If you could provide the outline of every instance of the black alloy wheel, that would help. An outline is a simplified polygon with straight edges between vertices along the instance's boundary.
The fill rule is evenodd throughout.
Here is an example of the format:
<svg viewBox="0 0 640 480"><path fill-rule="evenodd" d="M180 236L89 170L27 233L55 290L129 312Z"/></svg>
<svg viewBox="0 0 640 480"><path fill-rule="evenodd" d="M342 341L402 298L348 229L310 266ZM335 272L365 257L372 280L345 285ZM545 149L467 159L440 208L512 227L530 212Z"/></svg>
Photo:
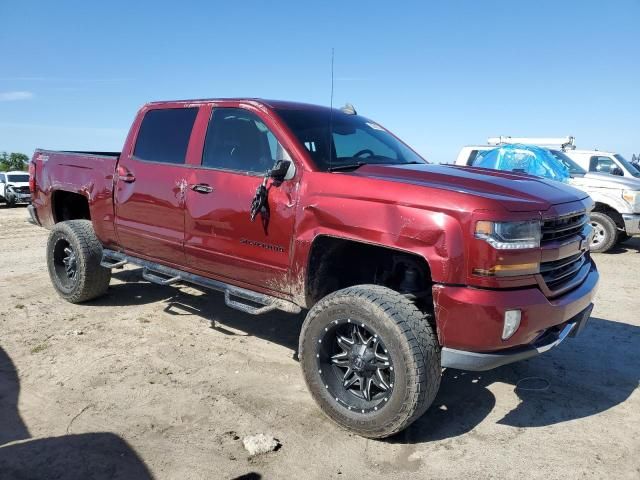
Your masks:
<svg viewBox="0 0 640 480"><path fill-rule="evenodd" d="M347 319L335 320L331 327L326 327L323 337L319 340L318 367L327 388L336 401L350 410L354 409L365 413L382 408L392 394L394 382L394 368L385 345L378 335L370 326Z"/></svg>
<svg viewBox="0 0 640 480"><path fill-rule="evenodd" d="M78 267L76 254L71 244L64 238L59 238L56 242L53 249L53 260L55 271L59 281L66 286L69 287L77 281Z"/></svg>

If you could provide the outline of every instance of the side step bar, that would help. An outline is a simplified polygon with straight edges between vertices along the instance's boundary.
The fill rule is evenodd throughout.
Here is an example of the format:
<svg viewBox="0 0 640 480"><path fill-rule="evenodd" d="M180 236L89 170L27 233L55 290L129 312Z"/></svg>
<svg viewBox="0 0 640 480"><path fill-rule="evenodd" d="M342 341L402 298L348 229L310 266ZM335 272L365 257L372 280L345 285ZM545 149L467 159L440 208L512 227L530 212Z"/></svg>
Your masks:
<svg viewBox="0 0 640 480"><path fill-rule="evenodd" d="M170 285L180 282L186 282L224 293L225 303L228 307L236 309L252 315L258 315L275 310L279 310L291 313L299 313L302 309L292 302L231 285L226 283L183 271L107 249L103 249L103 257L100 265L106 268L119 268L128 263L142 267L142 277L149 282L161 285Z"/></svg>

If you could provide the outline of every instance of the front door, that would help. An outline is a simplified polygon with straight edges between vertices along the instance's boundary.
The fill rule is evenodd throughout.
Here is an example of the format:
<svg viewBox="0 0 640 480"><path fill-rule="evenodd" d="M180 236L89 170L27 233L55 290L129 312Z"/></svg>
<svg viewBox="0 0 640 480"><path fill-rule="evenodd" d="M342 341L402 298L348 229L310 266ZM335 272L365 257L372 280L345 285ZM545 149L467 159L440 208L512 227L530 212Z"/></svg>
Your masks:
<svg viewBox="0 0 640 480"><path fill-rule="evenodd" d="M201 166L191 169L186 192L185 228L185 254L191 267L236 284L252 285L276 292L289 293L288 279L294 222L297 177L276 184L268 180L268 208L251 221L250 208L257 188L263 180L265 172L278 160L290 160L289 155L263 120L257 114L242 108L214 108L207 131Z"/></svg>
<svg viewBox="0 0 640 480"><path fill-rule="evenodd" d="M124 152L119 162L115 192L116 228L119 242L126 252L134 255L179 265L184 264L184 200L189 168L185 165L190 137L199 108L161 108L147 111L141 123L133 151L127 156Z"/></svg>

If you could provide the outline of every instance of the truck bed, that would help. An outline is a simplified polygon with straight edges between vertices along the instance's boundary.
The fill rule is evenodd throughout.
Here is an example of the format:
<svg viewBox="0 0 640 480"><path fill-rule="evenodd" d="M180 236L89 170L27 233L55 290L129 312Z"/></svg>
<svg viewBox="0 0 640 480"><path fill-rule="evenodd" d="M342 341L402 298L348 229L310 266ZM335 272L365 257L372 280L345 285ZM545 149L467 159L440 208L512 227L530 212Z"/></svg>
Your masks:
<svg viewBox="0 0 640 480"><path fill-rule="evenodd" d="M92 215L100 219L91 218L97 234L105 244L112 244L115 239L113 222L114 216L113 198L114 176L120 152L74 151L60 151L37 149L34 153L30 168L35 178L35 188L32 194L32 203L38 214L38 222L45 227L51 227L57 222L63 220L66 212L57 207L56 200L65 195L79 195L87 199ZM78 205L86 202L73 202ZM85 218L89 218L88 211Z"/></svg>

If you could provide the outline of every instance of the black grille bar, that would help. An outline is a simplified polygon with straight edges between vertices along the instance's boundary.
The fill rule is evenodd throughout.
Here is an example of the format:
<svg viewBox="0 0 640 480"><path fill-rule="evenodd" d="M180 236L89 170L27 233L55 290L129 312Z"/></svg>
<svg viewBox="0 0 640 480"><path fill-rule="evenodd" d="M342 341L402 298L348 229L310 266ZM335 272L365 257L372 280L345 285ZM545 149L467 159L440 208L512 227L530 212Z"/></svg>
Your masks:
<svg viewBox="0 0 640 480"><path fill-rule="evenodd" d="M580 233L585 225L589 220L588 214L581 212L580 213L549 219L543 220L542 227L542 242L558 240L570 237Z"/></svg>

